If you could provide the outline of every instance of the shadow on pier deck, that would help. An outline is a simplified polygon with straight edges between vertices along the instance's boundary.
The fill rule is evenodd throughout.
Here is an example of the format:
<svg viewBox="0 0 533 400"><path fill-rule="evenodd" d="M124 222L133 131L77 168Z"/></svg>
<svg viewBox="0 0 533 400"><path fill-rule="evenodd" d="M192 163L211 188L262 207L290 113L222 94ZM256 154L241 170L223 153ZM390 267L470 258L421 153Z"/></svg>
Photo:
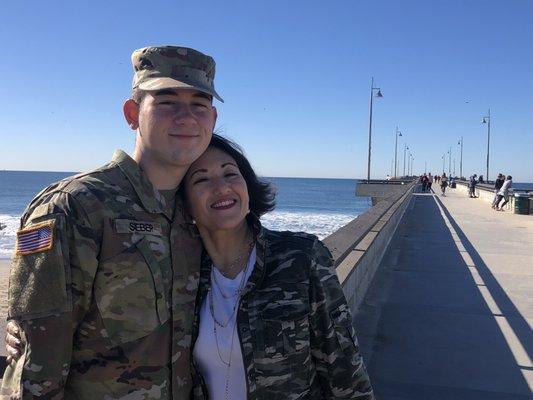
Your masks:
<svg viewBox="0 0 533 400"><path fill-rule="evenodd" d="M376 272L373 281L355 315L355 323L366 364L379 400L506 399L531 399L533 335L531 329L531 295L533 252L524 249L531 246L531 229L520 247L520 241L509 242L509 232L501 232L500 226L493 226L488 215L467 215L473 203L468 204L459 224L450 208L459 208L462 201L470 201L452 193L444 202L429 194L414 193ZM504 249L504 255L489 254L492 245L495 253ZM505 265L505 248L509 253L509 263ZM475 245L469 238L474 238L476 243L483 242L482 246ZM496 218L516 216L499 214ZM494 260L489 267L484 260ZM476 248L481 246L483 255ZM465 233L463 224L469 232Z"/></svg>

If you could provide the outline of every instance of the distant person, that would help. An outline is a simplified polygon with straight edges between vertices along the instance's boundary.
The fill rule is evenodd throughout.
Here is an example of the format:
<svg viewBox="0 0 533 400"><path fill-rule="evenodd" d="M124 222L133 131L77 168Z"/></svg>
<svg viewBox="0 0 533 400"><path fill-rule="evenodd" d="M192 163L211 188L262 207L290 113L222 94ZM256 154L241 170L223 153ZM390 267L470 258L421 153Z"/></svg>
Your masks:
<svg viewBox="0 0 533 400"><path fill-rule="evenodd" d="M430 172L428 175L427 188L428 192L431 192L431 189L434 177L433 179L433 177Z"/></svg>
<svg viewBox="0 0 533 400"><path fill-rule="evenodd" d="M445 173L444 172L440 178L440 185L442 193L442 196L445 196L446 187L448 186L448 179Z"/></svg>
<svg viewBox="0 0 533 400"><path fill-rule="evenodd" d="M471 177L470 175L468 187L469 189L469 197L472 198L476 198L475 193L476 186L477 184L477 179L476 181L477 174L473 174Z"/></svg>
<svg viewBox="0 0 533 400"><path fill-rule="evenodd" d="M499 173L496 180L495 179L494 188L494 197L492 203L492 208L495 209L497 208L498 194L499 191L503 185L504 181L505 181L505 177L503 174Z"/></svg>
<svg viewBox="0 0 533 400"><path fill-rule="evenodd" d="M508 203L509 196L509 192L512 186L512 176L508 175L498 193L498 197L496 205L496 209L499 211L504 211L503 207ZM499 203L503 200L501 199L505 200L501 204Z"/></svg>
<svg viewBox="0 0 533 400"><path fill-rule="evenodd" d="M484 180L483 175L480 175L478 179L478 183L482 183L481 184L485 183Z"/></svg>
<svg viewBox="0 0 533 400"><path fill-rule="evenodd" d="M391 178L390 175L387 174L386 177L386 181L390 181Z"/></svg>
<svg viewBox="0 0 533 400"><path fill-rule="evenodd" d="M426 174L425 172L423 176L421 176L422 190L424 192L426 192L428 185L428 178Z"/></svg>

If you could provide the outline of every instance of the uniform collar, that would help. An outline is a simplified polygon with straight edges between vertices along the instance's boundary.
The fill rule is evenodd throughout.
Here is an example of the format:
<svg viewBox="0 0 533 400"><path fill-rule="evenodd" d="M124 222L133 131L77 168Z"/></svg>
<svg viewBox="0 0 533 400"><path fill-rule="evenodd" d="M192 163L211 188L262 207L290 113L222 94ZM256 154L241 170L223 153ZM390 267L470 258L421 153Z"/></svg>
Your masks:
<svg viewBox="0 0 533 400"><path fill-rule="evenodd" d="M143 206L148 212L164 214L167 218L172 219L173 216L168 207L165 207L165 200L158 190L154 188L154 187L140 167L138 163L122 150L116 150L111 161L116 163L130 182L138 196Z"/></svg>

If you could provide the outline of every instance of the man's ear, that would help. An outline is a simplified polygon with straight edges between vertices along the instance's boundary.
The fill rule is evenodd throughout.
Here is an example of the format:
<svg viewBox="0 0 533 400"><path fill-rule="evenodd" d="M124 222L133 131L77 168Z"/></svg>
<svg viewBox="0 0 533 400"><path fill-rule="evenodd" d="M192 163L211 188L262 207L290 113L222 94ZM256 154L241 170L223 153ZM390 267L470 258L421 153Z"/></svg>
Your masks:
<svg viewBox="0 0 533 400"><path fill-rule="evenodd" d="M126 120L128 124L132 130L136 130L139 125L139 114L140 106L134 100L130 98L130 99L126 100L123 106L123 112Z"/></svg>
<svg viewBox="0 0 533 400"><path fill-rule="evenodd" d="M212 109L213 107L214 117L214 122L215 124L213 125L216 125L217 117L218 117L218 113L216 107L213 106Z"/></svg>

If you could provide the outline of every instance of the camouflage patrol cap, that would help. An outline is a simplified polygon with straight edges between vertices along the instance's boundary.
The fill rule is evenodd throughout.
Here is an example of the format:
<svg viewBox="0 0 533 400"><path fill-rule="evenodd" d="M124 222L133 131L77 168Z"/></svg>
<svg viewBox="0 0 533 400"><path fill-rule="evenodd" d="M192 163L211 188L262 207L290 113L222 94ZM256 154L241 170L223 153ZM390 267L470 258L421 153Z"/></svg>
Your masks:
<svg viewBox="0 0 533 400"><path fill-rule="evenodd" d="M132 89L150 90L157 90L175 88L195 89L208 94L223 102L214 87L215 67L215 62L213 58L194 49L177 46L152 46L135 50L132 54L132 62L134 70Z"/></svg>

